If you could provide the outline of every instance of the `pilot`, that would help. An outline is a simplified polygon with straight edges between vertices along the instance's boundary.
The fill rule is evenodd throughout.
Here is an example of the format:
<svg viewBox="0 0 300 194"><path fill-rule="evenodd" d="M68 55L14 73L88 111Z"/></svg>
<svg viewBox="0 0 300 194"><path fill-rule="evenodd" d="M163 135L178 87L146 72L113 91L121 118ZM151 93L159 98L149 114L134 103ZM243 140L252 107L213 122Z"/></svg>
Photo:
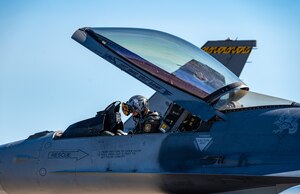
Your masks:
<svg viewBox="0 0 300 194"><path fill-rule="evenodd" d="M134 122L135 122L135 127L132 132L133 133L154 133L159 132L159 128L161 121L161 117L159 113L157 112L151 112L149 108L149 104L147 99L143 96L139 95L132 96L126 103L122 102L122 109L123 113L127 116L130 114L132 114Z"/></svg>

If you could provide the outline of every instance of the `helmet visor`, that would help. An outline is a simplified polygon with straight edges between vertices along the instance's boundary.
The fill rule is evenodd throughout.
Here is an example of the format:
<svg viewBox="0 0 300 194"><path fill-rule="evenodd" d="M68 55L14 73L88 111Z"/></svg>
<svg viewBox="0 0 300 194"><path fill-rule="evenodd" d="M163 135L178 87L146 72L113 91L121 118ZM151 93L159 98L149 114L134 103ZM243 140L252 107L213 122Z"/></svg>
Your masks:
<svg viewBox="0 0 300 194"><path fill-rule="evenodd" d="M123 114L127 116L132 113L132 107L126 103L122 102L122 112L125 113Z"/></svg>

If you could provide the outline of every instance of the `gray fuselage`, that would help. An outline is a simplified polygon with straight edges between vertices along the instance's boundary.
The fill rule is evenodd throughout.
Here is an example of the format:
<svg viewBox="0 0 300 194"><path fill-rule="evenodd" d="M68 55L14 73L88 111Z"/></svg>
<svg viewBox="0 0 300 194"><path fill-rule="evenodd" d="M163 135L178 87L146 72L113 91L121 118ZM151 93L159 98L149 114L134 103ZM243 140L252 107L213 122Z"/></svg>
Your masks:
<svg viewBox="0 0 300 194"><path fill-rule="evenodd" d="M158 192L216 192L220 191L244 189L255 187L273 186L277 184L300 183L300 132L298 131L300 115L300 108L267 107L263 108L244 109L224 112L226 120L215 121L208 132L186 132L143 134L120 136L102 136L53 139L54 133L50 132L44 135L9 144L1 145L0 150L0 181L2 189L6 192L14 194L21 193L92 193L119 192L140 193L146 190L153 193Z"/></svg>

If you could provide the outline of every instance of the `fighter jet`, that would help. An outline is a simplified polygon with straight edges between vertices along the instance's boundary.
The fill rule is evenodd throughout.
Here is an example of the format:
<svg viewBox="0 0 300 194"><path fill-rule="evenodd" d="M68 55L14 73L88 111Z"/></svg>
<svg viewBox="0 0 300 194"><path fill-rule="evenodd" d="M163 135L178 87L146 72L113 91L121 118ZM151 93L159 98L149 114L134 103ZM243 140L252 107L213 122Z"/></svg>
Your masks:
<svg viewBox="0 0 300 194"><path fill-rule="evenodd" d="M238 56L246 60L254 44L253 40L244 44L230 40L224 41L229 45L218 46L211 42L201 49L182 39L167 33L147 29L125 28L81 28L74 33L72 38L93 52L156 91L151 101L151 108L160 112L163 118L159 127L161 132L157 133L125 133L134 127L134 123L129 120L123 123L120 119L120 102L114 102L91 118L80 121L71 125L64 131L51 132L47 131L39 132L23 140L0 146L0 191L10 194L86 193L90 194L103 193L250 193L276 193L300 183L300 134L298 130L300 123L300 107L298 103L253 92L238 77L243 68L233 64L241 60L234 60Z"/></svg>

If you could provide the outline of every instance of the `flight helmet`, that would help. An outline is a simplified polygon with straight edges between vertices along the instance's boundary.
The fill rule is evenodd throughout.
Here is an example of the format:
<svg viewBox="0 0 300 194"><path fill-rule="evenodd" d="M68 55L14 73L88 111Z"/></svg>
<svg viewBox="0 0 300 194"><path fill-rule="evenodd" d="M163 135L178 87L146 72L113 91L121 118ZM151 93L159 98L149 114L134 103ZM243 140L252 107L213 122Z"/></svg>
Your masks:
<svg viewBox="0 0 300 194"><path fill-rule="evenodd" d="M145 96L138 95L136 95L132 97L125 103L123 101L122 105L122 109L123 113L127 116L134 111L138 112L141 116L145 115L145 113L147 113L149 109L149 104L147 98L143 97Z"/></svg>

